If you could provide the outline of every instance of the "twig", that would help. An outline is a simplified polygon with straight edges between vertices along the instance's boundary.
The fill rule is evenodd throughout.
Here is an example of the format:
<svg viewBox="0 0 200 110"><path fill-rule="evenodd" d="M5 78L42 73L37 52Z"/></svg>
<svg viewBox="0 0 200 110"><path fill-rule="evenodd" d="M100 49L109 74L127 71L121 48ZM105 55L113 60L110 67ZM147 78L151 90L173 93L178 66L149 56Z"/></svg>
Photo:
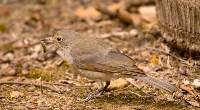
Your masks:
<svg viewBox="0 0 200 110"><path fill-rule="evenodd" d="M42 95L43 93L43 86L42 88L43 82L41 80L41 76L40 79L40 87Z"/></svg>
<svg viewBox="0 0 200 110"><path fill-rule="evenodd" d="M53 85L60 86L68 86L68 84L59 83L55 83L45 82L45 84Z"/></svg>
<svg viewBox="0 0 200 110"><path fill-rule="evenodd" d="M116 17L116 12L109 10L104 4L100 3L99 3L97 4L96 5L96 9L102 13L110 16L111 17Z"/></svg>
<svg viewBox="0 0 200 110"><path fill-rule="evenodd" d="M106 5L101 3L97 3L96 5L96 9L102 13L107 15L111 17L112 18L116 17L122 21L122 22L130 24L134 24L134 22L133 22L131 14L127 11L125 7L123 7L123 6L116 10L111 10L107 7L106 6Z"/></svg>
<svg viewBox="0 0 200 110"><path fill-rule="evenodd" d="M14 50L27 48L32 47L38 44L40 44L40 42L36 42L36 43L24 45L23 46L19 46L13 47L12 44L3 44L6 45L11 45L10 49L4 50L6 54L7 53ZM0 48L0 50L1 50L1 49Z"/></svg>
<svg viewBox="0 0 200 110"><path fill-rule="evenodd" d="M126 8L136 7L139 6L144 5L142 6L151 5L155 5L155 0L126 0L125 4L126 6Z"/></svg>
<svg viewBox="0 0 200 110"><path fill-rule="evenodd" d="M122 8L121 8L117 10L117 17L122 21L125 23L132 24L134 24L131 14L129 12Z"/></svg>
<svg viewBox="0 0 200 110"><path fill-rule="evenodd" d="M41 88L41 87L44 88L45 88L57 93L61 93L62 92L58 90L51 87L47 85L43 85L31 82L23 82L9 81L0 81L0 85L7 84L11 84L24 85L30 85Z"/></svg>
<svg viewBox="0 0 200 110"><path fill-rule="evenodd" d="M142 99L148 98L152 98L152 96L150 96L150 95L145 93L145 95L141 95L138 93L131 91L131 93L139 97L140 98L144 98ZM143 91L142 90L142 92L143 92Z"/></svg>
<svg viewBox="0 0 200 110"><path fill-rule="evenodd" d="M34 42L36 43L26 45L13 47L12 49L14 50L15 49L28 48L34 46L38 44L40 44L40 42Z"/></svg>
<svg viewBox="0 0 200 110"><path fill-rule="evenodd" d="M94 87L91 85L80 85L71 83L67 84L59 83L48 83L50 84L60 86L64 86L69 85L73 87L81 87L85 88L90 87Z"/></svg>

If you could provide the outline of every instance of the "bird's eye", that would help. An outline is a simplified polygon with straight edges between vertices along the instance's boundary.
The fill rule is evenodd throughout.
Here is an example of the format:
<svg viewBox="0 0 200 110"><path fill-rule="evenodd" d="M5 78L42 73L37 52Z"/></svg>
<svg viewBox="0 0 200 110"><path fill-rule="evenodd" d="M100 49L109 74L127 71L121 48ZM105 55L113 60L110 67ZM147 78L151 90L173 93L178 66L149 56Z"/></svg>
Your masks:
<svg viewBox="0 0 200 110"><path fill-rule="evenodd" d="M63 39L59 37L58 36L57 41L61 41Z"/></svg>

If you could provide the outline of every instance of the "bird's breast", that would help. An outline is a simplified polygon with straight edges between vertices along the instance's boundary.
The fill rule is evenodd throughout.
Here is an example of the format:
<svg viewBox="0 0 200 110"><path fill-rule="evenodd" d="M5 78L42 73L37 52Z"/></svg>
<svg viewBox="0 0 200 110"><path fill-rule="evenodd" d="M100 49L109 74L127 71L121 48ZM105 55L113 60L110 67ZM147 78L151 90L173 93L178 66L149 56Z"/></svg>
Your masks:
<svg viewBox="0 0 200 110"><path fill-rule="evenodd" d="M99 72L85 70L79 69L77 70L81 73L78 73L82 76L86 77L90 79L96 80L107 81L111 80L112 76L114 75L112 74L105 73Z"/></svg>
<svg viewBox="0 0 200 110"><path fill-rule="evenodd" d="M73 58L70 53L70 49L67 49L63 50L59 50L58 49L57 54L63 58L63 60L67 61L69 64L73 64Z"/></svg>

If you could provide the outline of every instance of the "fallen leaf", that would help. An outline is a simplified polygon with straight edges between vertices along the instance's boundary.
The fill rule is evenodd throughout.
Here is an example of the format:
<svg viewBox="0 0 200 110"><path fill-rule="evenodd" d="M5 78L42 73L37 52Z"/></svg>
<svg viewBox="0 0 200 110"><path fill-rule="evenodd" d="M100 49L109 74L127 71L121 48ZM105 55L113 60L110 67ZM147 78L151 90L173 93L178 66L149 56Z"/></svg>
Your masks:
<svg viewBox="0 0 200 110"><path fill-rule="evenodd" d="M76 10L75 11L75 15L81 18L85 19L89 18L90 19L95 19L95 20L100 18L101 14L101 13L97 11L94 7L89 7L85 9L86 8L81 7Z"/></svg>
<svg viewBox="0 0 200 110"><path fill-rule="evenodd" d="M195 97L198 95L197 93L191 85L186 85L182 84L180 87L181 89L186 91Z"/></svg>
<svg viewBox="0 0 200 110"><path fill-rule="evenodd" d="M198 79L194 79L194 82L193 80L192 84L194 87L195 88L200 88L200 80Z"/></svg>
<svg viewBox="0 0 200 110"><path fill-rule="evenodd" d="M24 95L24 93L17 91L13 91L10 93L10 97L15 98L17 98Z"/></svg>
<svg viewBox="0 0 200 110"><path fill-rule="evenodd" d="M195 100L187 100L187 102L193 106L198 107L200 106L198 102Z"/></svg>
<svg viewBox="0 0 200 110"><path fill-rule="evenodd" d="M138 35L138 30L134 29L130 30L129 34L132 36L134 36Z"/></svg>
<svg viewBox="0 0 200 110"><path fill-rule="evenodd" d="M17 77L11 76L5 76L1 78L0 77L0 81L9 81L15 79ZM1 72L0 74L1 76Z"/></svg>
<svg viewBox="0 0 200 110"><path fill-rule="evenodd" d="M108 90L118 89L121 88L126 87L129 83L127 80L120 78L118 79L117 79L113 81L111 81L111 83L108 88Z"/></svg>
<svg viewBox="0 0 200 110"><path fill-rule="evenodd" d="M0 75L8 76L12 76L16 75L16 69L14 68L12 68L14 67L8 64L1 64L0 67Z"/></svg>
<svg viewBox="0 0 200 110"><path fill-rule="evenodd" d="M182 81L184 85L190 85L190 81L185 79Z"/></svg>
<svg viewBox="0 0 200 110"><path fill-rule="evenodd" d="M14 60L14 56L13 53L7 53L2 59L3 61L7 61L8 62Z"/></svg>
<svg viewBox="0 0 200 110"><path fill-rule="evenodd" d="M156 22L157 21L156 12L155 6L141 6L141 8L140 6L138 10L142 18L143 19L149 22Z"/></svg>
<svg viewBox="0 0 200 110"><path fill-rule="evenodd" d="M124 3L120 2L118 3L114 3L108 6L108 9L113 12L116 12L121 6L122 8L122 4Z"/></svg>
<svg viewBox="0 0 200 110"><path fill-rule="evenodd" d="M194 99L195 98L190 95L186 95L182 98L191 105L197 107L199 107L200 106L199 102Z"/></svg>
<svg viewBox="0 0 200 110"><path fill-rule="evenodd" d="M6 5L0 5L0 16L5 16L9 15L11 11L11 7L9 7Z"/></svg>
<svg viewBox="0 0 200 110"><path fill-rule="evenodd" d="M150 63L154 65L158 65L159 63L159 59L157 55L155 54L153 55L152 56L150 60Z"/></svg>
<svg viewBox="0 0 200 110"><path fill-rule="evenodd" d="M42 100L36 100L38 101L34 102L40 106L42 105L44 101Z"/></svg>
<svg viewBox="0 0 200 110"><path fill-rule="evenodd" d="M142 20L140 15L136 13L132 13L131 15L132 19L132 23L133 22L135 26L137 26L141 24Z"/></svg>

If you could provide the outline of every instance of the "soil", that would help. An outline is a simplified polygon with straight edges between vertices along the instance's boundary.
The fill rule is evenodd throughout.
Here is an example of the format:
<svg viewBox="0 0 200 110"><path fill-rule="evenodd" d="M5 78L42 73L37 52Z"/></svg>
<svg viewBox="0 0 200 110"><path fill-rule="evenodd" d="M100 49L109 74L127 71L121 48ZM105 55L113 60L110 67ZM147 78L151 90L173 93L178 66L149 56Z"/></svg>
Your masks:
<svg viewBox="0 0 200 110"><path fill-rule="evenodd" d="M114 16L101 10L95 8L99 0L12 0L2 0L0 3L0 86L0 109L5 110L26 110L30 109L37 110L80 110L84 109L89 110L150 110L192 110L199 109L199 97L198 82L200 71L200 62L197 60L183 58L177 55L167 47L157 26L158 22L154 11L150 11L148 14L140 12L141 6L147 13L151 8L155 9L155 3L151 0L141 0L141 2L131 2L130 5L127 5L131 0L125 0L126 4L122 0L99 1L107 8L114 12L121 7L126 7L128 18L124 18L120 16ZM128 83L125 87L118 87L113 90L108 90L102 95L88 102L82 101L89 93L94 92L97 88L97 83L82 77L72 75L69 69L67 62L63 62L61 58L56 53L56 49L52 47L47 47L47 52L44 53L40 40L46 37L46 35L59 28L72 29L77 31L90 33L98 36L103 39L134 59L139 67L145 71L150 75L159 79L168 81L179 89L178 93L171 94L156 88L150 86L140 81L135 82L140 86L144 86L140 89ZM2 84L7 81L22 82L27 82L31 85L7 84ZM58 93L47 88L42 87L44 85L51 86L51 88L57 89L62 91L62 93ZM35 87L32 83L41 84L41 87ZM146 97L148 93L152 97ZM196 79L197 83L193 84Z"/></svg>

